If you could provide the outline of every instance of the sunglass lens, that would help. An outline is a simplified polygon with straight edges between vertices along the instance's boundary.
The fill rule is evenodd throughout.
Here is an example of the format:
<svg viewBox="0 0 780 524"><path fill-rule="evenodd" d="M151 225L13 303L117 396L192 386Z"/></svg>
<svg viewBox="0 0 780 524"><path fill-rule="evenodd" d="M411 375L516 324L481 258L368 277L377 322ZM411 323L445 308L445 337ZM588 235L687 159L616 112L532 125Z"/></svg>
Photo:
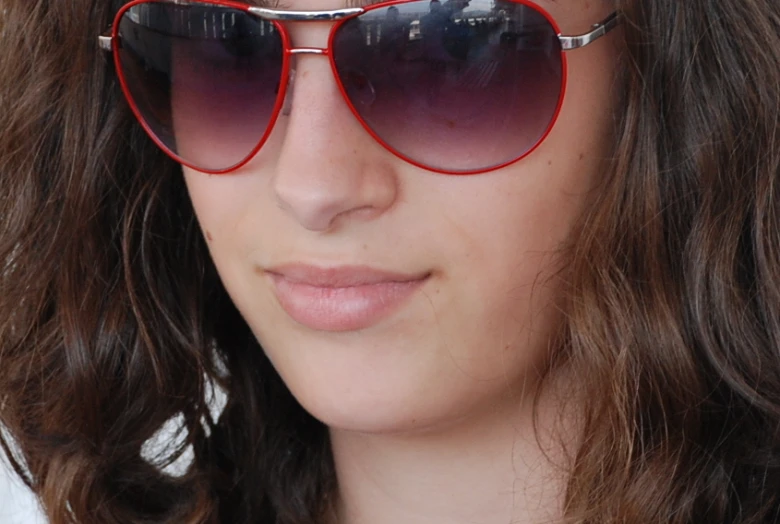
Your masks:
<svg viewBox="0 0 780 524"><path fill-rule="evenodd" d="M378 139L401 156L423 167L450 172L475 172L503 165L518 159L538 145L551 127L559 108L563 89L563 64L560 44L554 25L540 10L524 3L507 0L422 0L376 8L342 24L333 39L333 55L340 82L355 112Z"/></svg>
<svg viewBox="0 0 780 524"><path fill-rule="evenodd" d="M204 3L182 4L147 2L130 7L121 18L119 29L119 54L120 72L128 98L153 138L177 158L189 165L207 171L226 170L245 161L264 141L281 100L279 94L284 58L282 37L274 24L257 19L240 10Z"/></svg>

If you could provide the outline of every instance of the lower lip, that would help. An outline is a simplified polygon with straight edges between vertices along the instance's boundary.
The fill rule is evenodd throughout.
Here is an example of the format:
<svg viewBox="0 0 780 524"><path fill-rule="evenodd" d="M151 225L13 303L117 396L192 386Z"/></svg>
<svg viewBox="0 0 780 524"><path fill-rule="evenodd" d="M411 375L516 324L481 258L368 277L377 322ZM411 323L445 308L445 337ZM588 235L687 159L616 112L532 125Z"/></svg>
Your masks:
<svg viewBox="0 0 780 524"><path fill-rule="evenodd" d="M296 322L314 330L333 332L357 331L371 327L392 314L423 285L427 278L405 282L387 282L349 287L320 287L292 281L280 275L270 274L275 294L283 310Z"/></svg>

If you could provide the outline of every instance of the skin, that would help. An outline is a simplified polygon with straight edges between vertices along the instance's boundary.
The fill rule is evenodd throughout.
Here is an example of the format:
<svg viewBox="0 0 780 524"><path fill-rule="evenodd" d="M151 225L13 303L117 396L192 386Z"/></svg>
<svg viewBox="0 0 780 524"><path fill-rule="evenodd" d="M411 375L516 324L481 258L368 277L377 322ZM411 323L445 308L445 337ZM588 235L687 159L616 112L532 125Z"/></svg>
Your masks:
<svg viewBox="0 0 780 524"><path fill-rule="evenodd" d="M618 33L614 32L589 47L569 54L569 86L559 121L545 142L532 154L516 164L488 174L458 177L430 173L403 162L378 145L353 117L337 89L327 60L316 56L299 57L290 114L282 116L265 148L247 165L229 176L211 176L184 168L186 182L215 263L229 293L293 394L304 407L330 427L341 492L334 521L353 523L547 522L559 516L564 477L557 461L559 437L551 434L560 407L557 399L571 390L571 381L559 377L539 405L539 440L533 432L530 405L560 322L562 248L599 181L609 146ZM396 312L359 331L321 332L296 323L279 305L267 269L287 262L321 266L362 265L408 274L431 274L429 279ZM555 17L565 34L581 33L611 12L605 1L539 2ZM289 25L295 46L325 47L329 24ZM284 6L298 10L341 8L344 0L289 0Z"/></svg>

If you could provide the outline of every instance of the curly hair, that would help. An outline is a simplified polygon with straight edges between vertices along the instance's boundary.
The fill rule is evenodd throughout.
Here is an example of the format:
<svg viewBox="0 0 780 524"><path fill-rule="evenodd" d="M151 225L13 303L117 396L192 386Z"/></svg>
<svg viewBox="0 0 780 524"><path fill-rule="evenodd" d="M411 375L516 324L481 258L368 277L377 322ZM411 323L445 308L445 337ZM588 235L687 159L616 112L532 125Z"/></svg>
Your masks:
<svg viewBox="0 0 780 524"><path fill-rule="evenodd" d="M177 166L154 147L123 103L110 63L98 50L97 39L124 1L3 0L0 32L0 176L0 419L7 435L1 444L54 523L244 523L317 524L337 488L327 430L295 402L227 295L210 260ZM615 0L623 18L619 118L611 168L571 241L564 341L555 358L581 375L588 403L580 408L583 432L568 483L565 515L575 523L780 523L780 103L780 4L774 0ZM179 439L151 458L143 447L169 420L180 420ZM214 387L225 391L226 405L216 416L209 410ZM172 475L166 467L189 451L193 458L184 472Z"/></svg>

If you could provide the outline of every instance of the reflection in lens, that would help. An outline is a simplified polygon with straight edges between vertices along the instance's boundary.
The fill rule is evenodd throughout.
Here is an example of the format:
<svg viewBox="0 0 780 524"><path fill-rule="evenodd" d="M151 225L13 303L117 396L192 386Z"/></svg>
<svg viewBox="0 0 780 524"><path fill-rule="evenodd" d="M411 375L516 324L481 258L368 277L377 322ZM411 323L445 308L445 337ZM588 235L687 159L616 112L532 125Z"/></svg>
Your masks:
<svg viewBox="0 0 780 524"><path fill-rule="evenodd" d="M121 69L130 97L153 135L168 149L186 162L201 169L213 171L223 170L242 163L263 139L273 115L281 76L283 55L281 38L274 24L253 18L242 11L204 4L178 5L163 3L145 3L130 8L122 18L119 31L121 42L120 57Z"/></svg>
<svg viewBox="0 0 780 524"><path fill-rule="evenodd" d="M510 1L478 0L452 0L439 2L425 0L372 10L343 24L334 41L334 58L341 82L354 108L373 132L390 147L409 160L430 168L454 172L483 170L513 161L532 149L545 135L557 110L561 96L563 72L560 44L555 29L543 14L528 6ZM366 103L365 83L370 84L373 95Z"/></svg>

